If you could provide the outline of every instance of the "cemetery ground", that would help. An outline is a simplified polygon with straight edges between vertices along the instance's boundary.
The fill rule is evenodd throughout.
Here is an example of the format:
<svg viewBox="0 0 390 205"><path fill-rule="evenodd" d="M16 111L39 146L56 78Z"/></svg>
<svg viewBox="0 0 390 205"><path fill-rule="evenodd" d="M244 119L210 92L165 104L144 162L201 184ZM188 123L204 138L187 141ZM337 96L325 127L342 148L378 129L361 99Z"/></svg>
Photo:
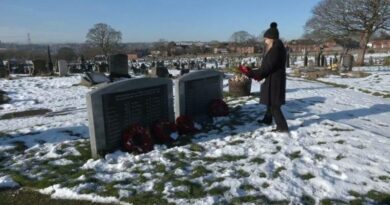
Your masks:
<svg viewBox="0 0 390 205"><path fill-rule="evenodd" d="M10 80L0 80L0 86L13 100L0 106L0 204L116 204L287 204L291 203L312 204L390 204L390 71L371 71L370 75L359 80L337 76L331 76L312 81L301 78L287 77L287 104L282 107L290 127L290 134L271 132L272 126L261 126L255 121L263 116L266 108L258 103L259 82L252 81L252 96L236 98L226 95L225 99L231 111L228 117L215 118L213 124L203 126L202 130L193 136L183 136L173 144L156 146L154 150L145 154L135 155L119 151L111 153L100 159L91 159L85 96L92 88L79 86L80 76L58 77L21 77ZM227 79L223 83L227 92Z"/></svg>

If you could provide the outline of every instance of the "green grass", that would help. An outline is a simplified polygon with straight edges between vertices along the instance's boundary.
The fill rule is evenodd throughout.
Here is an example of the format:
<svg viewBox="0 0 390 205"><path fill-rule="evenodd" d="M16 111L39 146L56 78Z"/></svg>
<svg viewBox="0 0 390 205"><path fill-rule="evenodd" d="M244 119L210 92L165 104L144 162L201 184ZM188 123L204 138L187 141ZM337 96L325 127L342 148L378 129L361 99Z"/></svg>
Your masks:
<svg viewBox="0 0 390 205"><path fill-rule="evenodd" d="M250 173L247 172L242 169L238 169L240 170L237 170L237 176L240 177L245 177L243 178L248 177L250 176Z"/></svg>
<svg viewBox="0 0 390 205"><path fill-rule="evenodd" d="M164 199L162 194L158 194L151 192L144 192L140 193L137 193L130 197L124 200L127 202L131 203L135 205L170 205L173 203L169 203L166 199Z"/></svg>
<svg viewBox="0 0 390 205"><path fill-rule="evenodd" d="M346 85L340 84L329 82L319 80L315 80L315 81L320 82L325 84L330 85L334 87L341 88L348 88L348 86Z"/></svg>
<svg viewBox="0 0 390 205"><path fill-rule="evenodd" d="M320 154L315 154L315 159L321 161L325 158L325 156Z"/></svg>
<svg viewBox="0 0 390 205"><path fill-rule="evenodd" d="M266 178L267 177L266 173L262 172L259 174L260 179L261 178Z"/></svg>
<svg viewBox="0 0 390 205"><path fill-rule="evenodd" d="M195 199L204 197L207 194L202 185L198 183L192 182L188 180L177 180L172 183L173 186L186 186L188 190L184 191L178 191L174 193L174 194L176 198Z"/></svg>
<svg viewBox="0 0 390 205"><path fill-rule="evenodd" d="M210 178L204 179L204 181L208 186L209 184L209 186L213 184L213 183L220 182L224 181L226 179L223 177L218 177L216 178Z"/></svg>
<svg viewBox="0 0 390 205"><path fill-rule="evenodd" d="M178 161L174 161L174 166L173 164L172 170L180 169L184 169L189 166L191 165L187 162L180 160L176 160Z"/></svg>
<svg viewBox="0 0 390 205"><path fill-rule="evenodd" d="M380 204L390 204L390 194L388 193L384 193L373 190L372 190L368 192L366 196L367 197L371 199Z"/></svg>
<svg viewBox="0 0 390 205"><path fill-rule="evenodd" d="M220 157L207 157L203 158L203 160L209 163L222 162L230 162L237 161L242 159L246 159L247 157L244 155L229 155L225 154Z"/></svg>
<svg viewBox="0 0 390 205"><path fill-rule="evenodd" d="M5 137L9 137L10 135L4 132L1 132L0 130L0 138Z"/></svg>
<svg viewBox="0 0 390 205"><path fill-rule="evenodd" d="M244 140L234 140L236 141L232 141L227 144L229 145L236 145L241 144L245 142Z"/></svg>
<svg viewBox="0 0 390 205"><path fill-rule="evenodd" d="M166 171L166 166L165 165L160 163L156 163L154 166L154 171L162 173L165 173Z"/></svg>
<svg viewBox="0 0 390 205"><path fill-rule="evenodd" d="M62 199L52 199L49 195L45 195L33 190L26 188L21 188L23 189L13 190L6 190L0 191L0 204L21 205L27 205L25 204L32 205L92 205L90 204L99 205L113 205L115 204L103 203L92 203L91 201Z"/></svg>
<svg viewBox="0 0 390 205"><path fill-rule="evenodd" d="M337 159L338 161L344 158L346 158L344 155L340 154L336 157L336 161Z"/></svg>
<svg viewBox="0 0 390 205"><path fill-rule="evenodd" d="M264 159L260 157L257 157L252 159L249 161L256 164L260 164L259 165L264 163L266 161Z"/></svg>
<svg viewBox="0 0 390 205"><path fill-rule="evenodd" d="M329 129L332 131L341 132L354 131L353 129L347 129L334 127L334 128Z"/></svg>
<svg viewBox="0 0 390 205"><path fill-rule="evenodd" d="M283 148L280 146L276 146L276 151L275 151L270 154L277 154L279 152L281 152L279 151Z"/></svg>
<svg viewBox="0 0 390 205"><path fill-rule="evenodd" d="M212 172L212 171L209 170L204 167L205 166L200 165L196 167L192 170L192 172L191 177L194 178L196 178L204 176Z"/></svg>
<svg viewBox="0 0 390 205"><path fill-rule="evenodd" d="M302 195L304 196L301 196L301 201L302 205L315 205L315 199L310 196L306 195Z"/></svg>
<svg viewBox="0 0 390 205"><path fill-rule="evenodd" d="M345 143L345 140L339 140L334 143L343 144Z"/></svg>
<svg viewBox="0 0 390 205"><path fill-rule="evenodd" d="M269 183L265 182L260 186L265 189L269 187L271 185Z"/></svg>
<svg viewBox="0 0 390 205"><path fill-rule="evenodd" d="M349 205L347 204L353 205L352 203L348 203L344 201L335 199L323 199L320 201L320 205Z"/></svg>
<svg viewBox="0 0 390 205"><path fill-rule="evenodd" d="M161 193L163 192L165 188L165 183L167 182L163 181L159 181L155 183L153 187L153 190L157 192Z"/></svg>
<svg viewBox="0 0 390 205"><path fill-rule="evenodd" d="M361 197L361 194L355 191L350 190L350 191L347 192L350 194L350 195L358 198L359 197Z"/></svg>
<svg viewBox="0 0 390 205"><path fill-rule="evenodd" d="M295 152L288 154L288 157L291 159L289 160L293 160L301 157L301 151L295 151Z"/></svg>
<svg viewBox="0 0 390 205"><path fill-rule="evenodd" d="M13 150L19 152L17 153L22 153L28 148L23 141L14 141L11 143L15 146Z"/></svg>
<svg viewBox="0 0 390 205"><path fill-rule="evenodd" d="M256 190L258 189L253 186L254 185L248 184L241 184L239 188L246 191L255 190Z"/></svg>
<svg viewBox="0 0 390 205"><path fill-rule="evenodd" d="M36 110L31 110L16 112L9 113L5 114L0 117L0 120L8 119L19 118L26 117L30 117L34 116L43 115L49 112L51 112L51 110L47 109L38 109Z"/></svg>
<svg viewBox="0 0 390 205"><path fill-rule="evenodd" d="M307 174L299 175L299 177L303 180L309 180L313 178L315 178L315 176L314 175L310 173L305 173Z"/></svg>
<svg viewBox="0 0 390 205"><path fill-rule="evenodd" d="M206 149L202 146L198 144L194 143L193 143L191 144L190 145L189 150L190 150L194 152L204 152L205 150Z"/></svg>
<svg viewBox="0 0 390 205"><path fill-rule="evenodd" d="M378 178L383 181L388 182L390 182L390 177L389 176L381 175L383 176L379 176Z"/></svg>
<svg viewBox="0 0 390 205"><path fill-rule="evenodd" d="M104 190L98 194L105 197L109 197L111 196L115 197L119 197L118 190L118 189L113 186L116 184L112 183L107 183L109 184L104 184Z"/></svg>
<svg viewBox="0 0 390 205"><path fill-rule="evenodd" d="M222 195L227 191L231 188L230 187L224 186L218 186L216 187L215 187L209 190L208 193L210 195L214 195L212 196L218 195Z"/></svg>
<svg viewBox="0 0 390 205"><path fill-rule="evenodd" d="M281 171L286 170L286 168L282 166L283 167L278 167L274 172L272 175L273 180L274 179L279 177L280 176L280 172L283 172Z"/></svg>

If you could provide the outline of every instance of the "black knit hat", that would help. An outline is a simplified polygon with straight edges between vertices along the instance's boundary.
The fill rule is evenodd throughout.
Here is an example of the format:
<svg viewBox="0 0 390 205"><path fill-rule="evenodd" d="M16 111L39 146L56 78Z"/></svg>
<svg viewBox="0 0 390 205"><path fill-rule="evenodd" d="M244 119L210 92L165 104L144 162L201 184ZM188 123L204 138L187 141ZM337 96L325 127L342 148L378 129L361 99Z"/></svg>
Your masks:
<svg viewBox="0 0 390 205"><path fill-rule="evenodd" d="M264 33L264 37L266 38L275 39L279 39L279 32L277 28L277 24L276 22L272 22L270 25L270 28Z"/></svg>

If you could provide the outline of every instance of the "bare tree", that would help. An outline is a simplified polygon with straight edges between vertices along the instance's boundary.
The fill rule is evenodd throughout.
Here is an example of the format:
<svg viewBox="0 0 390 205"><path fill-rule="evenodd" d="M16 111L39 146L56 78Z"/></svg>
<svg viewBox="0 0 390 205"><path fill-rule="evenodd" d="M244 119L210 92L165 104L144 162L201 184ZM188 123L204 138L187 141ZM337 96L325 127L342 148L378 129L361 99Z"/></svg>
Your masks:
<svg viewBox="0 0 390 205"><path fill-rule="evenodd" d="M100 48L106 58L110 55L115 48L116 47L118 47L120 42L121 42L122 35L120 31L115 30L110 26L106 24L102 23L99 23L94 25L94 27L90 29L86 36L87 40L86 42L96 47Z"/></svg>
<svg viewBox="0 0 390 205"><path fill-rule="evenodd" d="M323 35L335 38L345 38L355 34L359 34L360 50L358 54L357 63L362 66L364 62L364 56L367 48L367 44L373 34L380 29L386 30L390 29L390 0L323 0L312 10L313 16L306 22L306 26L307 33L315 33L318 35Z"/></svg>

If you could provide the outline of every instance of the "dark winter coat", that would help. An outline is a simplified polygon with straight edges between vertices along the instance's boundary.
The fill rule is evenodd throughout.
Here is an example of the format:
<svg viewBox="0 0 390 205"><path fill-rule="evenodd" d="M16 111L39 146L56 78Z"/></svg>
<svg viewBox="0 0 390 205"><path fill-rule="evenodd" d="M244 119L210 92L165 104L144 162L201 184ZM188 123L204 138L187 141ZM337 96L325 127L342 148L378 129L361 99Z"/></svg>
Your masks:
<svg viewBox="0 0 390 205"><path fill-rule="evenodd" d="M286 50L283 44L280 40L275 40L272 47L265 55L263 59L261 67L259 69L253 70L253 74L261 78L265 79L261 86L260 103L267 105L279 106L285 103L286 81Z"/></svg>

